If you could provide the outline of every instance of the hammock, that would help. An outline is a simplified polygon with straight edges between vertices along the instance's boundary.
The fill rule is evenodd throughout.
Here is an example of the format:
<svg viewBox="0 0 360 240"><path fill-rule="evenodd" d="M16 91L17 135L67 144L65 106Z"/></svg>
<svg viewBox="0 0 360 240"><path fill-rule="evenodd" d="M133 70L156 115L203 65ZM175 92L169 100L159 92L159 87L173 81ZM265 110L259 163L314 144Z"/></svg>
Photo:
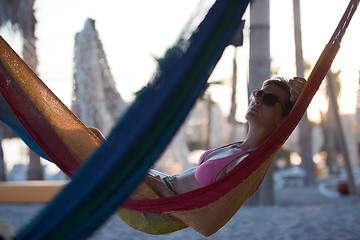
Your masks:
<svg viewBox="0 0 360 240"><path fill-rule="evenodd" d="M143 176L165 147L183 120L206 83L206 79L218 60L236 28L249 1L223 1L216 2L191 39L190 44L179 60L160 74L157 79L136 101L108 138L110 144L104 144L94 153L100 145L99 139L80 122L21 60L4 41L0 38L0 90L5 100L25 130L47 156L73 179L68 185L18 237L20 239L61 239L79 239L87 237L122 204L141 180ZM260 146L228 174L211 185L183 194L165 198L158 198L145 184L141 184L130 200L125 203L126 210L121 209L119 215L136 228L149 233L160 234L190 226L205 236L211 235L224 225L247 199L255 192L266 173L276 152L292 131L313 97L336 55L342 36L357 5L359 0L351 2L339 26L320 57L294 109L278 129ZM137 220L145 220L146 224L138 224ZM35 145L29 140L29 145ZM134 129L134 122L138 123Z"/></svg>

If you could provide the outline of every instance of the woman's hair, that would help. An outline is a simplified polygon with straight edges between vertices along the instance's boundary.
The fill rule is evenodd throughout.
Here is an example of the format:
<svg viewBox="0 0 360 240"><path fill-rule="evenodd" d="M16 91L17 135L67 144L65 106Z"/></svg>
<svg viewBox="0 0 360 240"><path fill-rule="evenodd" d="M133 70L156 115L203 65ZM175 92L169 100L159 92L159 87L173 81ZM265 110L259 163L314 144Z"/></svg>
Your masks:
<svg viewBox="0 0 360 240"><path fill-rule="evenodd" d="M288 96L284 104L283 115L284 116L288 116L290 113L294 105L294 104L290 99L291 94L290 91L291 90L288 82L289 82L287 78L283 77L274 77L274 78L266 80L263 83L262 88L269 85L274 85L282 89L287 95Z"/></svg>

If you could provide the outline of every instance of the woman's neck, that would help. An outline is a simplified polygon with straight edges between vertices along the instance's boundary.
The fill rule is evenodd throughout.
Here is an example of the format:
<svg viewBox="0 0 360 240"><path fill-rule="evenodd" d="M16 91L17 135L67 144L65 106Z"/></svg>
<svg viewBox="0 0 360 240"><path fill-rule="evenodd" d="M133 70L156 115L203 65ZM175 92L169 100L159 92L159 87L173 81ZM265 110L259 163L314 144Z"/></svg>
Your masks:
<svg viewBox="0 0 360 240"><path fill-rule="evenodd" d="M246 137L242 143L241 146L242 149L249 149L258 147L261 144L269 137L274 130L273 129L263 128L252 129L250 128L248 132Z"/></svg>

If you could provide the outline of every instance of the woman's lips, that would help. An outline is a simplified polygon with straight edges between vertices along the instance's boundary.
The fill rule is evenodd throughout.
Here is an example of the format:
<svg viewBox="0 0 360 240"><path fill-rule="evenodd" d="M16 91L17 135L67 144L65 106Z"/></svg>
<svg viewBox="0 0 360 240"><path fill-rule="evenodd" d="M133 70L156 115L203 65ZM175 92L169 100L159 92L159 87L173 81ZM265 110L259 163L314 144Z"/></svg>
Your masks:
<svg viewBox="0 0 360 240"><path fill-rule="evenodd" d="M252 106L250 109L250 111L257 112L259 112L259 108L255 106Z"/></svg>

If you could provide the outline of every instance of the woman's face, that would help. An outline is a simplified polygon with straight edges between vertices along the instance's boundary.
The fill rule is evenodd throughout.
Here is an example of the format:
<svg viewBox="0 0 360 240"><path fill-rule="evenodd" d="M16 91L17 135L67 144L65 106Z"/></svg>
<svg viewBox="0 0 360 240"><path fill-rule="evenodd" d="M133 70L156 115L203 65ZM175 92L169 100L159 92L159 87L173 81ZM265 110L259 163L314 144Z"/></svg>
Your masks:
<svg viewBox="0 0 360 240"><path fill-rule="evenodd" d="M251 101L246 114L245 117L251 126L267 128L275 129L282 121L284 117L283 114L283 107L285 102L288 97L284 90L274 85L269 84L260 90L264 91L261 93ZM264 98L268 98L264 95L274 94L279 99L271 106L268 105L266 99L264 104ZM270 95L271 98L275 97Z"/></svg>

